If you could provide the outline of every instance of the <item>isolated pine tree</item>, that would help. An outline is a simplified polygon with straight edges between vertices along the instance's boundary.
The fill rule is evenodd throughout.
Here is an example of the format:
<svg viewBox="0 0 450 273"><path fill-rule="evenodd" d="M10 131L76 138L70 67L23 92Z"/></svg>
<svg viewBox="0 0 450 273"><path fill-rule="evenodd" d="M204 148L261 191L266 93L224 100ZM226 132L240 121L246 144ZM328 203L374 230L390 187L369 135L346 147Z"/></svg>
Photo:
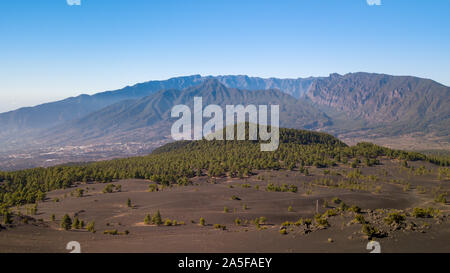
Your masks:
<svg viewBox="0 0 450 273"><path fill-rule="evenodd" d="M72 229L78 229L79 224L79 220L78 217L75 217L72 223Z"/></svg>
<svg viewBox="0 0 450 273"><path fill-rule="evenodd" d="M93 221L91 222L89 222L87 226L87 230L90 232L94 233L96 232L95 227L95 222Z"/></svg>
<svg viewBox="0 0 450 273"><path fill-rule="evenodd" d="M144 224L148 224L146 225L150 224L151 220L151 218L149 214L148 213L144 219Z"/></svg>
<svg viewBox="0 0 450 273"><path fill-rule="evenodd" d="M6 224L10 224L12 223L11 214L9 211L5 210L3 216L3 223Z"/></svg>
<svg viewBox="0 0 450 273"><path fill-rule="evenodd" d="M63 228L65 230L69 230L71 229L72 221L70 217L66 214L65 214L62 219L61 222L61 228Z"/></svg>
<svg viewBox="0 0 450 273"><path fill-rule="evenodd" d="M162 224L162 220L161 215L159 211L159 209L155 214L152 219L153 224L160 225Z"/></svg>

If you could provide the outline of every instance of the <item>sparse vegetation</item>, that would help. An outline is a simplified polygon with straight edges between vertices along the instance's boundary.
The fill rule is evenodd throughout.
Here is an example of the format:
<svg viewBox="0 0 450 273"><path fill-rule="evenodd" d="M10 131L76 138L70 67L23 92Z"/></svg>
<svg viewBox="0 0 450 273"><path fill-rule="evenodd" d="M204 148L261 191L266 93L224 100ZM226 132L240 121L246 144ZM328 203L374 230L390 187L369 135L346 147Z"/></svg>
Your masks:
<svg viewBox="0 0 450 273"><path fill-rule="evenodd" d="M428 156L414 152L394 150L368 143L362 143L349 147L331 135L321 133L289 129L280 129L280 147L273 153L265 153L260 151L259 143L250 141L229 142L217 141L203 141L179 142L165 145L148 156L119 159L85 164L39 168L10 172L0 172L0 204L8 207L18 205L35 202L43 199L46 192L56 189L68 189L78 181L110 183L114 180L135 178L140 179L149 179L154 183L164 186L181 183L193 177L199 177L206 174L212 177L222 177L226 175L233 177L239 176L248 177L252 175L252 170L270 170L289 169L293 166L302 166L306 175L309 167L314 166L319 167L336 165L335 159L345 161L350 159L359 165L359 158L375 159L381 156L410 162L419 160L428 161L444 168L450 165L450 160L444 157ZM104 193L112 193L121 189L109 183L104 189ZM448 170L441 169L441 179L447 177ZM271 185L268 189L281 190L282 186ZM295 192L295 188L287 186L286 190Z"/></svg>
<svg viewBox="0 0 450 273"><path fill-rule="evenodd" d="M226 226L224 225L218 224L214 224L214 228L217 229L226 230Z"/></svg>
<svg viewBox="0 0 450 273"><path fill-rule="evenodd" d="M363 215L359 214L356 214L354 220L354 222L361 224L366 224L366 221Z"/></svg>
<svg viewBox="0 0 450 273"><path fill-rule="evenodd" d="M326 215L325 217L320 214L316 214L314 218L316 225L321 228L325 228L329 226L328 220L326 219Z"/></svg>
<svg viewBox="0 0 450 273"><path fill-rule="evenodd" d="M447 194L448 193L441 193L437 195L434 200L436 203L440 203L445 204L447 203L447 198L446 200Z"/></svg>
<svg viewBox="0 0 450 273"><path fill-rule="evenodd" d="M334 197L332 200L332 203L336 204L340 204L342 202L338 197Z"/></svg>
<svg viewBox="0 0 450 273"><path fill-rule="evenodd" d="M283 184L281 186L273 184L274 183L269 183L266 188L267 191L274 192L291 192L295 193L298 191L298 187L296 185L292 184L291 185Z"/></svg>
<svg viewBox="0 0 450 273"><path fill-rule="evenodd" d="M79 197L83 197L84 193L84 190L79 188L76 190L76 196Z"/></svg>
<svg viewBox="0 0 450 273"><path fill-rule="evenodd" d="M430 207L426 209L422 208L414 208L412 214L413 217L420 218L429 218L433 217L439 213L439 210L436 210Z"/></svg>

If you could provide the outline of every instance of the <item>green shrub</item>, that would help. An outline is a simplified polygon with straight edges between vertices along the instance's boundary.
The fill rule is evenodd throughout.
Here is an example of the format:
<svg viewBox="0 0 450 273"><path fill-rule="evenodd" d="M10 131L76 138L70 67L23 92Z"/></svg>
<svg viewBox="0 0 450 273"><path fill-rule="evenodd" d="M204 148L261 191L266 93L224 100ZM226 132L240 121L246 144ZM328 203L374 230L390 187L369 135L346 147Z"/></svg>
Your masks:
<svg viewBox="0 0 450 273"><path fill-rule="evenodd" d="M379 236L379 232L376 228L369 224L363 224L362 228L362 232L367 236L369 240L375 237L377 237Z"/></svg>
<svg viewBox="0 0 450 273"><path fill-rule="evenodd" d="M102 233L104 234L111 235L119 235L119 233L117 229L113 229L115 230L106 230Z"/></svg>
<svg viewBox="0 0 450 273"><path fill-rule="evenodd" d="M336 204L340 204L342 202L338 197L334 197L332 200L332 203Z"/></svg>
<svg viewBox="0 0 450 273"><path fill-rule="evenodd" d="M430 207L426 209L420 208L414 208L412 214L413 217L418 218L430 218L436 216L439 212L439 210L436 210Z"/></svg>
<svg viewBox="0 0 450 273"><path fill-rule="evenodd" d="M224 225L218 224L214 224L214 228L217 229L219 229L226 230L226 226Z"/></svg>
<svg viewBox="0 0 450 273"><path fill-rule="evenodd" d="M110 193L114 192L115 188L116 187L112 184L108 184L103 190L103 193Z"/></svg>
<svg viewBox="0 0 450 273"><path fill-rule="evenodd" d="M339 206L339 208L341 211L345 211L349 208L348 205L347 205L343 202L341 202Z"/></svg>
<svg viewBox="0 0 450 273"><path fill-rule="evenodd" d="M405 221L406 217L405 215L400 213L395 212L393 213L388 214L388 218L387 216L384 220L388 225L396 224L398 225L404 222L402 221Z"/></svg>
<svg viewBox="0 0 450 273"><path fill-rule="evenodd" d="M328 209L325 213L324 215L326 216L333 217L331 216L335 216L337 215L337 211L334 209Z"/></svg>
<svg viewBox="0 0 450 273"><path fill-rule="evenodd" d="M298 187L296 185L292 184L291 185L283 184L281 186L273 184L274 183L269 183L266 187L266 191L275 192L291 192L295 193L298 191Z"/></svg>
<svg viewBox="0 0 450 273"><path fill-rule="evenodd" d="M446 197L447 195L447 193L442 193L438 195L437 195L434 200L435 202L445 204L447 203Z"/></svg>
<svg viewBox="0 0 450 273"><path fill-rule="evenodd" d="M361 212L361 208L355 205L351 206L349 210L356 213L360 213Z"/></svg>
<svg viewBox="0 0 450 273"><path fill-rule="evenodd" d="M308 218L305 219L301 218L296 222L294 224L295 226L299 226L304 225L307 227L308 227L312 224L312 220Z"/></svg>
<svg viewBox="0 0 450 273"><path fill-rule="evenodd" d="M84 191L83 189L78 188L76 191L76 196L79 197L83 197Z"/></svg>
<svg viewBox="0 0 450 273"><path fill-rule="evenodd" d="M151 192L155 192L159 191L158 185L156 184L150 184L148 187L148 191Z"/></svg>
<svg viewBox="0 0 450 273"><path fill-rule="evenodd" d="M366 221L363 215L359 214L355 215L354 221L361 224L366 224Z"/></svg>
<svg viewBox="0 0 450 273"><path fill-rule="evenodd" d="M320 227L325 228L329 226L328 220L321 215L320 214L316 214L314 218L316 225Z"/></svg>

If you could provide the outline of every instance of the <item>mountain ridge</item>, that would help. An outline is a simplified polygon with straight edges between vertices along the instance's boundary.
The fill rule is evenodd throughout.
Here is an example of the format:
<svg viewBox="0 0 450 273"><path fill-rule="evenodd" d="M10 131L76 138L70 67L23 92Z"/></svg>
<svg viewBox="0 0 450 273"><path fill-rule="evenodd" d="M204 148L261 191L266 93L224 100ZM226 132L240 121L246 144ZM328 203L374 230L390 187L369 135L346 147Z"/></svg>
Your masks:
<svg viewBox="0 0 450 273"><path fill-rule="evenodd" d="M117 129L112 139L117 140L117 133L121 132L120 141L128 142L128 134L144 134L143 140L150 140L146 135L149 127L154 126L167 111L167 107L177 100L178 93L174 91L197 87L206 81L215 80L230 89L234 88L258 93L260 97L269 96L263 102L277 101L290 106L285 123L287 127L325 131L344 138L349 142L353 139L403 136L407 134L421 138L425 134L433 136L431 141L435 141L434 136L444 140L444 147L449 146L450 138L450 101L450 88L431 80L408 76L393 76L385 74L359 72L342 75L335 73L327 77L315 77L291 79L262 78L239 75L206 76L196 75L172 78L167 80L146 82L116 90L97 93L93 95L82 95L59 101L21 109L0 114L0 150L13 152L43 147L49 144L41 136L45 134L53 138L61 134L61 130L72 131L74 135L69 139L72 144L76 138L95 139L102 135L109 141L109 133ZM138 100L164 93L171 98L159 97L159 101L155 100L149 105L133 105ZM83 131L73 131L70 127L83 120L91 125ZM225 92L213 101L228 101L234 104L241 104L245 102L227 100ZM169 126L160 123L155 136ZM206 97L217 91L213 88L209 88L211 94L202 93ZM288 100L283 100L284 95L290 96ZM112 116L118 117L106 122ZM103 130L95 130L99 125ZM59 146L69 143L59 142ZM55 132L54 137L48 132ZM267 89L273 91L263 93ZM126 120L127 125L121 124ZM104 128L107 123L110 127Z"/></svg>
<svg viewBox="0 0 450 273"><path fill-rule="evenodd" d="M178 104L184 104L193 107L193 98L199 96L203 98L203 104L216 104L224 107L228 104L239 105L258 104L280 104L280 123L297 127L314 128L314 123L323 125L332 123L329 118L309 105L292 97L278 90L266 90L252 91L228 88L215 79L207 79L202 84L181 90L172 89L160 91L152 95L136 100L128 100L111 105L77 120L52 128L41 137L47 141L61 135L64 140L58 142L65 143L72 141L80 142L100 138L107 134L117 134L121 132L132 134L133 130L145 128L149 130L160 123L166 124L163 136L170 133L170 122L175 120L170 118L170 112L172 107Z"/></svg>

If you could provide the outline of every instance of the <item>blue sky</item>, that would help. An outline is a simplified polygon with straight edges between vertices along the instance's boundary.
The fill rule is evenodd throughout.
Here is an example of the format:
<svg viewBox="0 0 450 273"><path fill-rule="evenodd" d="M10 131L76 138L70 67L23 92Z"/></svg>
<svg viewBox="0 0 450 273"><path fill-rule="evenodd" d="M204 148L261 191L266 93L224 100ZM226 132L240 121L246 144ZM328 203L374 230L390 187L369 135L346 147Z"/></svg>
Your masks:
<svg viewBox="0 0 450 273"><path fill-rule="evenodd" d="M81 5L69 6L65 0L16 0L12 1L0 1L0 112L85 93L92 94L100 91L116 89L143 81L195 74L209 75L244 74L253 76L293 78L362 71L426 77L450 86L450 0L381 0L381 5L368 5L366 0L165 0L81 0Z"/></svg>

